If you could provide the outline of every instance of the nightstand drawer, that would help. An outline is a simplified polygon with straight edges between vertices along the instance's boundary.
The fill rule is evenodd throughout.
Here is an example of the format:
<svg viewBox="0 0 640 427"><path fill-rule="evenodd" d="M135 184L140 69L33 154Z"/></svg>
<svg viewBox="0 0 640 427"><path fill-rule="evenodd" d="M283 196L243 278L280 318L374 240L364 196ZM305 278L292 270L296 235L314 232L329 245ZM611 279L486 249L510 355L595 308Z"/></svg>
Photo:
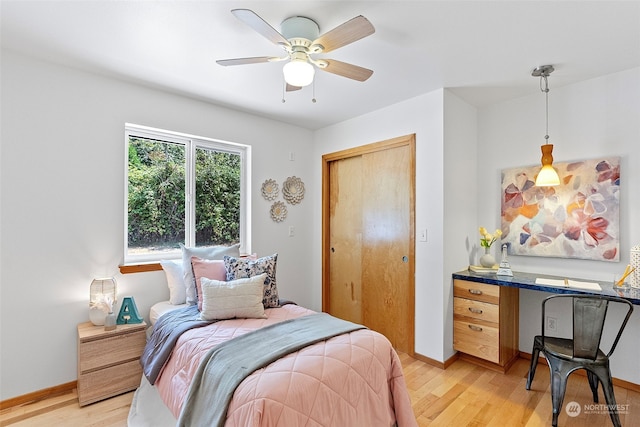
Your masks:
<svg viewBox="0 0 640 427"><path fill-rule="evenodd" d="M491 285L480 283L460 280L454 279L454 296L457 297L467 298L490 303L498 304L500 299L500 286Z"/></svg>
<svg viewBox="0 0 640 427"><path fill-rule="evenodd" d="M458 297L454 297L454 315L467 317L496 323L499 322L499 306L497 305L465 298Z"/></svg>
<svg viewBox="0 0 640 427"><path fill-rule="evenodd" d="M77 386L78 390L79 402L81 406L136 389L140 383L142 372L142 368L138 359L132 361L100 370L80 375Z"/></svg>
<svg viewBox="0 0 640 427"><path fill-rule="evenodd" d="M79 347L79 369L81 374L127 361L136 360L140 357L144 348L146 341L144 330L126 333L102 339L82 342Z"/></svg>
<svg viewBox="0 0 640 427"><path fill-rule="evenodd" d="M500 363L500 358L499 331L497 326L489 326L483 323L473 323L460 320L454 320L454 348L458 351L496 363Z"/></svg>

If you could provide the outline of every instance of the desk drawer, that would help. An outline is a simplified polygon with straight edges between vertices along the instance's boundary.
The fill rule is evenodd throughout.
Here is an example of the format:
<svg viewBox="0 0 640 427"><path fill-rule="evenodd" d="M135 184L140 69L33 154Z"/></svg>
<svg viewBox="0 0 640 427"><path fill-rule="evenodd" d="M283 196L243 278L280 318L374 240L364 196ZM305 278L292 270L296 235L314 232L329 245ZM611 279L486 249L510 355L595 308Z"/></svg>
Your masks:
<svg viewBox="0 0 640 427"><path fill-rule="evenodd" d="M468 322L463 320L454 320L454 340L453 344L455 350L487 360L496 363L500 362L499 358L500 354L499 347L499 331L497 325L495 327L484 324Z"/></svg>
<svg viewBox="0 0 640 427"><path fill-rule="evenodd" d="M472 299L494 304L498 304L500 299L500 286L492 285L456 279L454 281L454 296L457 297Z"/></svg>
<svg viewBox="0 0 640 427"><path fill-rule="evenodd" d="M484 320L484 321L498 323L499 321L499 306L497 305L465 298L458 297L454 297L454 315Z"/></svg>

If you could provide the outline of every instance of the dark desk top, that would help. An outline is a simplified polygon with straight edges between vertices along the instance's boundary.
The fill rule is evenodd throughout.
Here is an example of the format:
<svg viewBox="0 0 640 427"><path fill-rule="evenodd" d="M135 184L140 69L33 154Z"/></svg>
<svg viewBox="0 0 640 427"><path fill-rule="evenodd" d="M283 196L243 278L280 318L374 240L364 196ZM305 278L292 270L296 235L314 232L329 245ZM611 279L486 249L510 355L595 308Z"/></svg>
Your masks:
<svg viewBox="0 0 640 427"><path fill-rule="evenodd" d="M553 293L570 294L586 294L616 296L624 298L628 300L635 305L640 305L640 289L632 288L625 290L614 290L612 283L593 280L566 277L566 279L585 282L598 283L603 290L597 291L572 287L561 287L546 285L536 284L536 278L543 278L559 280L564 280L564 277L548 275L517 272L513 271L513 277L507 276L498 276L494 273L478 273L466 270L452 274L453 279L459 279L493 285L513 287Z"/></svg>

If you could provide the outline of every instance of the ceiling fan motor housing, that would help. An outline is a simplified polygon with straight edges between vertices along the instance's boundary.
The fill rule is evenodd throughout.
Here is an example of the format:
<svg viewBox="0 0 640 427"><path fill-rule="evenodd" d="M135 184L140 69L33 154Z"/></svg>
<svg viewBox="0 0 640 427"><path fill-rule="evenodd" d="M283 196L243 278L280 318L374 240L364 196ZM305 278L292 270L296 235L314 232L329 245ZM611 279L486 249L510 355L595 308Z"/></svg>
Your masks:
<svg viewBox="0 0 640 427"><path fill-rule="evenodd" d="M290 42L292 46L303 46L307 48L311 45L312 41L316 40L319 36L320 31L317 23L309 18L301 16L294 16L284 20L281 24L281 34Z"/></svg>

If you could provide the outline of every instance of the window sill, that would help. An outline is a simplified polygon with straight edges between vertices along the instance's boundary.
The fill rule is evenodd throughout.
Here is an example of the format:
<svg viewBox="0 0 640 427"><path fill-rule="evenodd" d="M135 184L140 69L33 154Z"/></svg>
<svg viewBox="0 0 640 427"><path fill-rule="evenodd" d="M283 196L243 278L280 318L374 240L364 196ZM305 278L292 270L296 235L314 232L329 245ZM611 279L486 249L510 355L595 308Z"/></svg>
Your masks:
<svg viewBox="0 0 640 427"><path fill-rule="evenodd" d="M157 262L150 263L130 264L120 265L119 267L120 273L123 274L139 273L143 272L158 271L162 270L161 264Z"/></svg>

